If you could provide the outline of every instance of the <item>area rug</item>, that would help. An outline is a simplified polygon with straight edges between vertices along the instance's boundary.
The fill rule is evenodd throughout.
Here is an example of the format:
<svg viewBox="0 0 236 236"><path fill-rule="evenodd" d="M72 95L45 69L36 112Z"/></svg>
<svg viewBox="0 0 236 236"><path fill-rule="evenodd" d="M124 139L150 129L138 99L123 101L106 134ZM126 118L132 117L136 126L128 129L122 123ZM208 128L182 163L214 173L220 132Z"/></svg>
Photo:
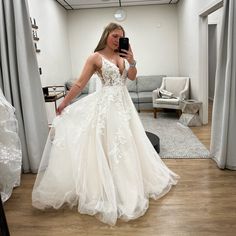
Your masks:
<svg viewBox="0 0 236 236"><path fill-rule="evenodd" d="M179 122L179 120L175 113L158 113L157 119L153 119L153 113L140 112L139 115L145 129L145 130L153 133L157 135L160 139L160 152L159 154L161 158L210 158L210 154L208 150L199 140L194 134L189 127L187 127Z"/></svg>

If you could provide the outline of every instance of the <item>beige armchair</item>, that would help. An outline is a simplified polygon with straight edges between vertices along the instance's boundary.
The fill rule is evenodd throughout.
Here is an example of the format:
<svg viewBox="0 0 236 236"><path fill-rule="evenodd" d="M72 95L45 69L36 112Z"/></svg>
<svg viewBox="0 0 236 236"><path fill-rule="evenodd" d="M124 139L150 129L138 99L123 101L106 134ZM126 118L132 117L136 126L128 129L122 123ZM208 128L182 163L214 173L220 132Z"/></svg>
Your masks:
<svg viewBox="0 0 236 236"><path fill-rule="evenodd" d="M152 96L154 112L154 118L156 118L157 110L161 108L163 108L181 110L181 101L187 99L189 99L189 78L187 77L164 77L162 81L161 87L153 91ZM160 91L164 90L169 92L173 95L170 98L166 97L165 98L160 96Z"/></svg>

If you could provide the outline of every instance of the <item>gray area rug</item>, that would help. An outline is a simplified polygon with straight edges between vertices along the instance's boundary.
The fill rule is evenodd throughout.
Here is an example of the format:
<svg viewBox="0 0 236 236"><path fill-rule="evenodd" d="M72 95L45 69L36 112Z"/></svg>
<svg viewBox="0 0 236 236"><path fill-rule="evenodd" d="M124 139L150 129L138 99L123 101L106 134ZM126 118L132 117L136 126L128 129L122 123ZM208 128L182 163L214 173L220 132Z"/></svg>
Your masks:
<svg viewBox="0 0 236 236"><path fill-rule="evenodd" d="M157 135L160 139L160 151L159 155L163 158L210 158L210 154L206 147L205 147L193 133L190 128L183 125L179 122L178 118L175 113L158 113L157 119L153 119L153 113L149 113L141 112L139 115L145 129L145 130L153 133Z"/></svg>

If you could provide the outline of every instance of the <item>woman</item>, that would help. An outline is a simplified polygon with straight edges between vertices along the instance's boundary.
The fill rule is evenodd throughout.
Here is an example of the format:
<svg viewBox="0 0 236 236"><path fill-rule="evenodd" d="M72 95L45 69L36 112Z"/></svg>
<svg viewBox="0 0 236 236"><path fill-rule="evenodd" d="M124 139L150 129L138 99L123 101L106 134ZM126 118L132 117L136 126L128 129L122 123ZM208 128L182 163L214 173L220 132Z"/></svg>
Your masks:
<svg viewBox="0 0 236 236"><path fill-rule="evenodd" d="M125 85L127 78L135 80L137 72L131 47L121 53L118 52L119 38L125 36L124 30L121 26L111 22L105 29L94 52L87 60L79 78L58 108L58 115L54 120L44 152L39 171L34 187L32 195L34 206L40 209L51 207L58 209L65 203L72 207L77 206L80 213L95 215L103 222L114 226L118 218L128 221L143 215L147 211L150 196L155 199L159 198L168 192L172 185L176 184L178 176L166 167L150 143ZM94 73L98 74L102 83L102 89L68 106L72 100L84 87Z"/></svg>

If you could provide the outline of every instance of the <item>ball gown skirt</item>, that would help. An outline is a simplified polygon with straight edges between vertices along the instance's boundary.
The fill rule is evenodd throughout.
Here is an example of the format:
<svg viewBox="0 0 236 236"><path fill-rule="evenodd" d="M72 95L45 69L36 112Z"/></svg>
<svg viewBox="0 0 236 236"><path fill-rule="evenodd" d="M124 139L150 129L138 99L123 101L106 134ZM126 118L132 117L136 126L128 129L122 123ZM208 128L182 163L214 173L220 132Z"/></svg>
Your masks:
<svg viewBox="0 0 236 236"><path fill-rule="evenodd" d="M158 199L167 193L173 185L177 183L178 176L167 167L162 161L147 137L144 129L125 85L127 70L121 74L115 65L103 57L102 62L102 75L100 75L103 86L100 90L89 95L65 108L62 114L54 119L48 138L32 194L32 200L33 206L40 209L53 208L58 209L66 204L72 207L77 207L79 212L83 214L95 215L103 222L114 226L118 218L127 221L142 216L148 208L149 198Z"/></svg>

